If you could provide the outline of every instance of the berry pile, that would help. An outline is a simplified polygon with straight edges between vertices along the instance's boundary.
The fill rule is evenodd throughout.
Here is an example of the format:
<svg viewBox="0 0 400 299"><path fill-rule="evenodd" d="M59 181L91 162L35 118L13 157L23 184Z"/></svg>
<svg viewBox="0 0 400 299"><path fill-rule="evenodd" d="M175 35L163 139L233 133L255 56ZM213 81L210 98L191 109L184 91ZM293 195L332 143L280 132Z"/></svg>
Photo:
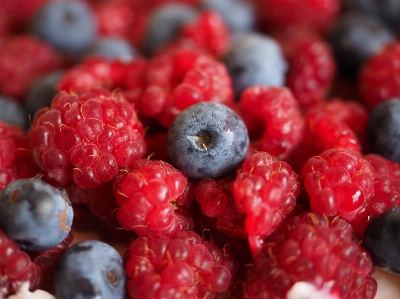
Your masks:
<svg viewBox="0 0 400 299"><path fill-rule="evenodd" d="M374 278L376 268L399 275L400 149L400 47L398 14L400 7L395 1L385 1L379 6L372 0L131 0L82 0L66 1L44 0L0 0L0 299L30 298L195 299L243 299L380 298L380 282ZM85 231L97 235L97 240L73 238Z"/></svg>

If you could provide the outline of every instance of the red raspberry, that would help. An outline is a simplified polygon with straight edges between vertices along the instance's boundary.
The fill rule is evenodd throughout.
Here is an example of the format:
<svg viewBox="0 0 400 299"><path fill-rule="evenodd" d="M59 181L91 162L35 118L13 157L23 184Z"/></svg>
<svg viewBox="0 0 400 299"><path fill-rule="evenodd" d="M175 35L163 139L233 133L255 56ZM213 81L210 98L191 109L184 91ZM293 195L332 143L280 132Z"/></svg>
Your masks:
<svg viewBox="0 0 400 299"><path fill-rule="evenodd" d="M149 117L155 117L164 127L168 128L179 113L182 110L194 104L205 101L217 102L230 106L233 102L233 93L230 77L224 64L212 57L204 54L197 50L178 47L163 52L155 57L149 62L146 74L147 87L144 91L139 109L143 114Z"/></svg>
<svg viewBox="0 0 400 299"><path fill-rule="evenodd" d="M373 216L377 216L394 206L396 204L400 206L400 164L384 158L378 155L374 154L369 154L363 157L371 164L375 173L374 191L374 195L371 199L369 205L369 211Z"/></svg>
<svg viewBox="0 0 400 299"><path fill-rule="evenodd" d="M304 121L300 108L297 101L288 89L281 87L275 87L253 86L245 90L242 94L240 99L241 113L243 119L253 140L259 138L262 133L262 136L257 150L265 151L282 160L287 159L296 149L303 137Z"/></svg>
<svg viewBox="0 0 400 299"><path fill-rule="evenodd" d="M244 224L246 215L239 212L236 207L232 191L232 184L235 179L228 177L216 181L209 178L204 178L197 183L195 191L195 197L203 212L207 217L216 218L215 226L218 231L222 232L231 237L245 240L247 239L247 235Z"/></svg>
<svg viewBox="0 0 400 299"><path fill-rule="evenodd" d="M132 242L129 249L129 256L125 265L126 273L128 278L127 287L128 292L132 298L154 299L165 298L215 298L217 294L226 290L235 271L230 266L234 257L224 255L224 250L220 250L216 245L208 241L202 241L200 236L192 231L178 233L171 238L161 235L155 235L149 238L141 237Z"/></svg>
<svg viewBox="0 0 400 299"><path fill-rule="evenodd" d="M39 10L41 6L48 2L50 0L0 0L0 5L1 9L5 11L7 15L11 17L14 30L26 30L26 26L29 22L33 15Z"/></svg>
<svg viewBox="0 0 400 299"><path fill-rule="evenodd" d="M335 21L340 11L340 0L321 0L317 1L313 0L254 0L261 21L265 29L276 28L299 27L305 27L319 33L325 33Z"/></svg>
<svg viewBox="0 0 400 299"><path fill-rule="evenodd" d="M229 29L220 15L211 11L206 12L202 12L194 23L185 24L182 28L177 43L187 44L192 44L193 47L198 47L215 56L218 57L222 56L227 50L230 44L230 34Z"/></svg>
<svg viewBox="0 0 400 299"><path fill-rule="evenodd" d="M305 132L304 137L298 149L290 158L290 162L294 170L300 172L306 160L326 150L334 148L345 148L357 151L361 150L361 138L365 139L364 133L368 116L366 109L358 103L350 101L346 102L335 98L308 109L304 116L305 120Z"/></svg>
<svg viewBox="0 0 400 299"><path fill-rule="evenodd" d="M0 94L8 95L15 98L22 99L29 86L37 77L57 68L61 67L63 63L61 58L55 50L46 44L29 35L20 35L9 38L0 49Z"/></svg>
<svg viewBox="0 0 400 299"><path fill-rule="evenodd" d="M37 287L38 277L38 271L34 263L32 263L31 259L27 253L23 251L21 251L17 243L7 237L7 236L4 232L0 230L0 274L1 272L0 281L0 298L4 298L18 290L24 282L29 282L31 291Z"/></svg>
<svg viewBox="0 0 400 299"><path fill-rule="evenodd" d="M327 43L315 33L297 28L291 28L280 32L276 36L276 37L281 46L286 59L289 63L289 69L286 78L286 86L290 88L294 96L299 102L301 107L305 109L309 107L322 102L329 91L334 78L336 67L334 59L332 55L331 50Z"/></svg>
<svg viewBox="0 0 400 299"><path fill-rule="evenodd" d="M89 91L60 92L53 98L51 108L43 108L36 114L32 125L28 133L35 161L45 173L50 181L59 186L65 186L73 180L77 185L83 188L94 188L105 182L112 180L117 174L119 168L124 168L145 155L146 151L146 145L144 141L144 129L142 123L138 120L134 107L125 100L121 93L113 92L103 89L93 89Z"/></svg>
<svg viewBox="0 0 400 299"><path fill-rule="evenodd" d="M134 231L140 236L150 236L156 234L162 234L170 236L180 230L188 230L189 219L185 219L186 215L181 213L175 203L178 197L182 195L187 185L187 179L186 175L169 164L158 160L154 161L147 159L139 159L131 165L129 174L123 174L115 179L114 188L117 202L121 205L117 212L117 217L121 225L126 228Z"/></svg>
<svg viewBox="0 0 400 299"><path fill-rule="evenodd" d="M400 69L397 67L400 62L400 43L396 42L388 45L380 52L371 57L361 71L358 84L362 100L369 108L373 108L377 104L390 98L400 96Z"/></svg>
<svg viewBox="0 0 400 299"><path fill-rule="evenodd" d="M299 182L297 174L293 172L291 167L288 163L281 161L265 152L258 152L245 160L242 168L238 171L236 179L232 186L236 208L241 213L246 214L245 227L249 240L254 259L256 258L261 245L264 238L269 235L281 225L284 219L294 208L296 203L296 199L299 194Z"/></svg>
<svg viewBox="0 0 400 299"><path fill-rule="evenodd" d="M304 165L302 171L302 176L306 190L310 198L310 203L312 211L316 213L323 213L330 217L340 215L346 220L355 225L364 225L367 221L369 215L368 208L368 204L373 197L374 193L374 184L375 174L374 169L370 163L358 152L347 149L332 149L323 152L309 159Z"/></svg>
<svg viewBox="0 0 400 299"><path fill-rule="evenodd" d="M1 121L0 122L0 190L4 188L9 183L15 180L23 178L30 178L36 176L39 172L32 159L29 144L27 137L21 128L7 124Z"/></svg>
<svg viewBox="0 0 400 299"><path fill-rule="evenodd" d="M296 292L307 286L306 294L311 295L315 298L344 299L362 298L367 299L373 299L377 291L377 283L372 276L374 270L372 261L367 251L352 240L351 226L343 220L339 218L330 221L325 215L309 213L301 217L295 217L290 219L280 228L268 238L263 246L257 267L253 274L245 283L246 298L252 299L257 298L306 298Z"/></svg>

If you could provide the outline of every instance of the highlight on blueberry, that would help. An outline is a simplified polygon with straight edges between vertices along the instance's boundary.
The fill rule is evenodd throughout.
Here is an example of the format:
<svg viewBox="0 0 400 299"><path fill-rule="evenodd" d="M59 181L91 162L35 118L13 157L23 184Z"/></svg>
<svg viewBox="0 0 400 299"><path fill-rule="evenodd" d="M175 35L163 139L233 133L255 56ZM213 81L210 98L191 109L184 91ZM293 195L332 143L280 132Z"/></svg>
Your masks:
<svg viewBox="0 0 400 299"><path fill-rule="evenodd" d="M191 178L197 179L207 177L216 178L227 174L233 171L244 159L249 146L249 138L247 129L241 118L233 110L222 104L211 102L201 102L186 109L181 112L168 130L167 143L168 152L174 166L183 171Z"/></svg>
<svg viewBox="0 0 400 299"><path fill-rule="evenodd" d="M0 193L0 229L2 230L23 249L35 251L48 249L57 245L63 241L70 231L73 219L73 210L67 194L64 189L58 189L44 182L39 178L33 178L29 179L22 179L16 180L8 184Z"/></svg>
<svg viewBox="0 0 400 299"><path fill-rule="evenodd" d="M69 248L60 260L55 270L54 283L55 295L57 299L95 299L99 298L108 299L121 299L125 298L125 289L126 277L123 259L115 248L103 242L95 240L85 240L77 243Z"/></svg>

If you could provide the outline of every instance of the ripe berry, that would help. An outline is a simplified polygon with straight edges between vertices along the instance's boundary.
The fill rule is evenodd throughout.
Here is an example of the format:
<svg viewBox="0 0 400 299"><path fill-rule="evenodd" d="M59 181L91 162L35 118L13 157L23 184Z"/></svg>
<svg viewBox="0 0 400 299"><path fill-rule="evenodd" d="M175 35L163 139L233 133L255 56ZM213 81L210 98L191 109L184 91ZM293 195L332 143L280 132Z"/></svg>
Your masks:
<svg viewBox="0 0 400 299"><path fill-rule="evenodd" d="M396 205L384 212L372 220L368 225L364 235L363 245L371 255L374 265L379 267L389 272L400 274L399 252L400 246L398 236L400 221L400 208Z"/></svg>
<svg viewBox="0 0 400 299"><path fill-rule="evenodd" d="M124 168L136 160L142 158L146 152L146 146L144 140L144 129L142 124L138 119L133 106L127 102L120 92L113 92L103 89L93 89L88 91L60 92L54 97L50 108L44 108L37 113L28 134L30 140L35 161L45 173L48 180L60 186L66 186L72 179L79 186L83 188L94 188L105 182L112 180L117 174L119 168Z"/></svg>
<svg viewBox="0 0 400 299"><path fill-rule="evenodd" d="M338 67L342 74L350 78L356 78L360 69L367 60L372 56L378 53L389 43L394 42L395 38L394 33L383 23L378 19L365 13L355 12L349 12L340 16L331 29L328 36L329 43L335 56Z"/></svg>
<svg viewBox="0 0 400 299"><path fill-rule="evenodd" d="M18 99L22 99L30 85L38 76L43 75L62 66L63 62L59 54L50 46L31 35L25 34L16 35L6 40L0 48L0 94L7 95Z"/></svg>
<svg viewBox="0 0 400 299"><path fill-rule="evenodd" d="M49 1L40 8L33 17L31 23L31 30L33 34L60 51L68 54L75 55L82 53L95 39L97 34L94 14L92 10L87 4L82 1L60 2L53 2Z"/></svg>
<svg viewBox="0 0 400 299"><path fill-rule="evenodd" d="M236 208L241 213L246 214L245 227L249 240L254 259L256 259L263 239L277 229L282 223L286 216L294 209L299 191L299 184L298 175L293 171L288 163L279 160L266 152L257 152L246 159L242 167L238 172L232 187Z"/></svg>
<svg viewBox="0 0 400 299"><path fill-rule="evenodd" d="M285 82L285 74L287 70L287 63L283 56L280 45L272 38L263 34L248 33L235 40L231 45L227 52L222 58L227 67L229 74L231 77L236 99L239 99L243 91L247 88L256 85L263 85L267 87L275 85L279 86L283 86Z"/></svg>
<svg viewBox="0 0 400 299"><path fill-rule="evenodd" d="M339 215L351 223L357 225L361 225L365 224L369 215L368 206L374 194L374 186L375 174L374 169L370 163L362 157L360 153L352 150L341 148L343 149L333 149L325 151L309 159L304 165L302 171L302 175L305 187L310 199L311 210L316 213L323 213L330 217Z"/></svg>
<svg viewBox="0 0 400 299"><path fill-rule="evenodd" d="M400 61L400 42L396 42L387 45L379 52L371 57L366 63L360 73L358 83L358 87L361 95L361 99L365 105L372 109L375 106L381 102L400 95L400 71L397 67L397 65Z"/></svg>
<svg viewBox="0 0 400 299"><path fill-rule="evenodd" d="M377 292L377 283L372 276L374 270L372 262L368 252L352 239L352 228L347 222L339 218L329 220L325 215L310 213L304 215L291 218L284 223L277 231L267 238L261 252L256 269L245 281L245 291L247 298L306 298L324 298L335 299L339 298L346 299L357 298L374 299ZM304 295L304 288L309 291Z"/></svg>
<svg viewBox="0 0 400 299"><path fill-rule="evenodd" d="M121 38L104 37L98 39L89 47L85 53L85 57L100 57L105 58L109 60L121 60L126 62L132 60L137 55L137 50L133 46L127 39Z"/></svg>
<svg viewBox="0 0 400 299"><path fill-rule="evenodd" d="M150 57L151 57L158 51L165 47L177 38L184 24L196 19L198 13L195 8L183 3L168 3L170 4L165 4L158 7L151 12L149 17L145 35L142 44L143 52Z"/></svg>
<svg viewBox="0 0 400 299"><path fill-rule="evenodd" d="M28 254L20 249L17 243L10 239L4 232L0 230L0 271L1 275L0 286L0 298L5 298L19 289L23 283L28 282L29 288L34 289L36 286L38 279L38 271L36 267L32 262Z"/></svg>
<svg viewBox="0 0 400 299"><path fill-rule="evenodd" d="M12 125L17 126L24 130L28 128L28 114L23 105L15 99L7 96L0 95L0 120L8 124Z"/></svg>
<svg viewBox="0 0 400 299"><path fill-rule="evenodd" d="M226 106L218 103L207 102L203 102L194 105L182 111L175 120L168 131L168 136L167 140L168 150L173 165L187 174L189 178L221 177L233 171L238 164L242 162L247 152L249 144L249 139L246 127L241 118L232 110Z"/></svg>
<svg viewBox="0 0 400 299"><path fill-rule="evenodd" d="M73 215L72 207L65 190L59 190L37 178L33 179L20 179L10 183L0 192L0 228L23 249L32 250L42 250L51 248L62 242L71 230Z"/></svg>
<svg viewBox="0 0 400 299"><path fill-rule="evenodd" d="M281 160L285 160L294 152L303 138L304 128L304 120L299 106L289 89L274 86L268 87L257 85L245 90L240 99L240 105L242 117L248 129L252 140L259 139L259 143L255 149L267 152Z"/></svg>
<svg viewBox="0 0 400 299"><path fill-rule="evenodd" d="M141 237L137 239L130 244L129 253L125 268L128 278L127 289L132 298L160 299L165 298L215 298L217 294L226 290L233 274L227 266L225 266L228 261L224 258L220 251L213 243L201 240L201 237L193 231L181 232L170 238L160 235L155 235L149 238Z"/></svg>
<svg viewBox="0 0 400 299"><path fill-rule="evenodd" d="M121 206L117 212L117 217L121 225L126 228L134 231L141 236L150 236L158 233L160 234L171 235L179 230L187 230L188 222L186 222L175 203L177 199L185 190L187 183L187 178L185 174L163 161L154 161L147 159L141 159L131 164L129 174L123 174L117 177L114 183L114 190L116 191L117 201Z"/></svg>
<svg viewBox="0 0 400 299"><path fill-rule="evenodd" d="M366 129L368 145L370 146L371 151L382 156L387 159L400 163L400 153L399 140L398 136L400 131L400 121L398 116L400 112L400 98L391 98L393 99L386 100L380 103L373 108L370 113Z"/></svg>
<svg viewBox="0 0 400 299"><path fill-rule="evenodd" d="M75 244L68 249L59 262L55 271L54 280L54 289L56 298L62 299L95 298L110 298L121 299L125 298L125 285L126 277L122 258L116 249L105 243L94 240L81 241Z"/></svg>

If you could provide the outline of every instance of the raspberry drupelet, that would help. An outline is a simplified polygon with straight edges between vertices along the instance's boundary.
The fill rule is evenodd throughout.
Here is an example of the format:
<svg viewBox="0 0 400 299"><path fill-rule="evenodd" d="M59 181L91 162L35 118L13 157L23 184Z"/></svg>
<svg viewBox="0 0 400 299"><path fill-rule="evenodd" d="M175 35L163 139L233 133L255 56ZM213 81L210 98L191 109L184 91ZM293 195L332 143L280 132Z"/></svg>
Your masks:
<svg viewBox="0 0 400 299"><path fill-rule="evenodd" d="M255 148L258 150L267 152L281 160L287 160L290 155L294 152L302 140L304 132L304 120L298 103L289 89L282 87L267 87L260 85L256 85L246 89L242 94L240 101L241 115L248 129L251 140L259 139L259 143Z"/></svg>
<svg viewBox="0 0 400 299"><path fill-rule="evenodd" d="M352 229L351 225L339 217L330 220L325 215L312 213L308 213L301 216L290 218L275 232L267 239L261 251L259 261L252 275L249 276L245 282L245 298L250 299L272 298L287 299L303 298L352 299L356 298L373 299L377 291L377 283L372 276L374 270L371 258L367 251L352 239Z"/></svg>
<svg viewBox="0 0 400 299"><path fill-rule="evenodd" d="M33 155L36 163L45 174L45 179L58 186L65 186L73 180L80 188L94 188L105 182L112 180L118 173L118 169L124 168L145 155L146 151L146 145L144 141L144 129L142 124L138 119L133 105L127 102L120 92L114 92L104 89L93 89L86 91L60 92L54 97L50 108L43 108L36 114L32 125L28 133L28 137L32 146Z"/></svg>
<svg viewBox="0 0 400 299"><path fill-rule="evenodd" d="M220 249L213 243L209 241L203 241L199 235L192 231L180 232L169 238L162 235L155 235L149 238L141 237L133 241L130 246L125 267L128 279L127 290L132 298L154 299L165 298L180 298L184 299L195 298L216 298L217 294L223 292L228 288L231 278L237 270L235 259L232 255L224 254L225 248Z"/></svg>
<svg viewBox="0 0 400 299"><path fill-rule="evenodd" d="M330 217L339 215L352 224L359 227L363 227L367 222L369 214L368 206L374 194L375 171L371 164L358 152L343 148L341 149L331 149L323 152L307 160L302 169L302 176L305 188L310 199L311 210L316 213L323 213Z"/></svg>
<svg viewBox="0 0 400 299"><path fill-rule="evenodd" d="M130 165L128 173L122 174L116 177L114 184L114 191L117 201L120 206L117 212L117 218L122 226L127 229L135 231L138 235L147 237L156 234L161 234L169 236L181 230L187 230L192 227L190 219L184 211L181 211L176 203L178 198L184 193L187 186L187 179L186 175L169 164L165 162L157 160L153 161L149 159L143 158Z"/></svg>
<svg viewBox="0 0 400 299"><path fill-rule="evenodd" d="M265 237L269 235L281 225L287 215L294 209L299 191L300 183L297 175L288 163L279 160L266 152L257 152L245 160L243 166L238 172L232 187L236 208L241 213L246 214L245 225L246 232L248 236L250 246L254 259L257 259L259 251Z"/></svg>

